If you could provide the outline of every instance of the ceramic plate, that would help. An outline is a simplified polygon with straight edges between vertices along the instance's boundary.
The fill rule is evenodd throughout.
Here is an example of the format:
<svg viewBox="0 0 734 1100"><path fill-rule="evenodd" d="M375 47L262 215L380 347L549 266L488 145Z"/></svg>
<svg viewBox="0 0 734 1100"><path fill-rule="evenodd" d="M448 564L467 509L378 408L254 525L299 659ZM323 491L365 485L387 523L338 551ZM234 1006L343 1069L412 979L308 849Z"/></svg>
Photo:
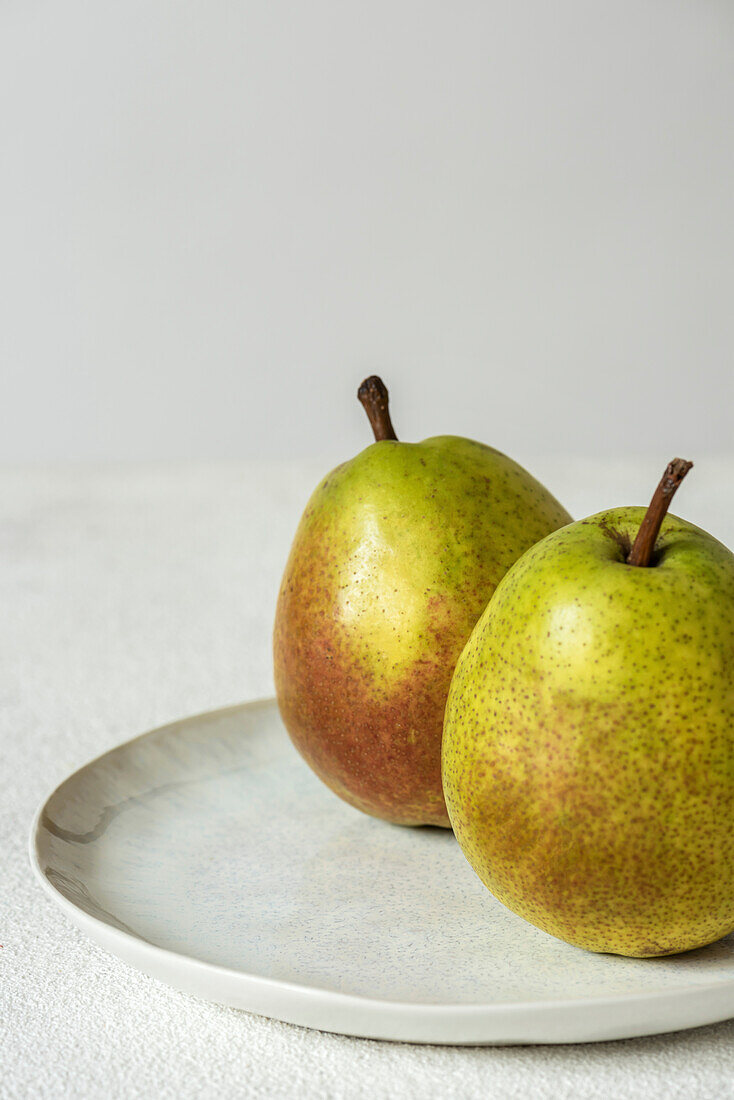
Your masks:
<svg viewBox="0 0 734 1100"><path fill-rule="evenodd" d="M479 883L448 830L398 828L362 815L341 802L314 777L291 746L272 700L189 718L136 738L95 760L68 778L39 809L31 836L31 861L47 892L89 937L133 966L189 994L308 1027L365 1037L450 1044L551 1043L612 1039L692 1027L734 1016L734 937L676 958L639 961L587 953L555 940L504 909Z"/></svg>

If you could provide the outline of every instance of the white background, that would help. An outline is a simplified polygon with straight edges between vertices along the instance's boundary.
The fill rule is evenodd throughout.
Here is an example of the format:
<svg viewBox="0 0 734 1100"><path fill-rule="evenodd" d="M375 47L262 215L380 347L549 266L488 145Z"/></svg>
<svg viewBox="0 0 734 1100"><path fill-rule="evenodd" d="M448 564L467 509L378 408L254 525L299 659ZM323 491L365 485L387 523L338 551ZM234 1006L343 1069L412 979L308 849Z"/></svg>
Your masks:
<svg viewBox="0 0 734 1100"><path fill-rule="evenodd" d="M348 456L370 438L353 393L364 373L381 372L391 388L397 433L408 440L446 431L471 435L515 454L645 455L654 471L676 452L697 459L730 449L734 344L734 9L728 0L509 0L505 2L209 0L0 0L0 461Z"/></svg>
<svg viewBox="0 0 734 1100"><path fill-rule="evenodd" d="M0 1019L8 1022L3 1090L34 1097L325 1097L421 1097L734 1097L734 1023L621 1044L480 1050L363 1042L292 1028L183 997L97 950L42 898L27 866L27 830L44 792L88 759L157 723L273 691L269 640L276 589L299 513L326 460L349 456L370 438L353 391L364 374L379 370L391 387L397 432L407 440L449 430L488 440L529 463L576 517L616 504L645 503L665 461L678 452L698 464L679 496L681 513L733 544L731 411L734 397L734 8L729 0L293 0L0 0L0 462L51 464L0 472L4 690L0 732L11 782L0 813L0 848L6 857ZM180 459L261 459L257 462L175 464Z"/></svg>

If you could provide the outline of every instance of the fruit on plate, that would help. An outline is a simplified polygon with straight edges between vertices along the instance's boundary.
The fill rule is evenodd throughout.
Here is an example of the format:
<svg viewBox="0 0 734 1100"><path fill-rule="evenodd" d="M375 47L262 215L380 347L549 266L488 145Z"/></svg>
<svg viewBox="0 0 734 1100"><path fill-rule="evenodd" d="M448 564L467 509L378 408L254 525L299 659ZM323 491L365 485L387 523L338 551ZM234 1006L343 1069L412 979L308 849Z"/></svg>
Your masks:
<svg viewBox="0 0 734 1100"><path fill-rule="evenodd" d="M447 703L442 757L444 786L451 823L466 857L490 891L510 909L552 935L593 951L643 957L671 954L705 945L734 930L734 555L707 532L666 512L674 491L692 464L675 459L667 468L648 509L629 507L603 512L565 527L533 546L507 574L475 628L456 666Z"/></svg>
<svg viewBox="0 0 734 1100"><path fill-rule="evenodd" d="M295 745L319 777L336 793L360 810L395 823L449 826L441 784L440 749L445 701L454 664L475 623L505 571L534 542L571 519L563 507L523 468L491 447L463 438L442 435L417 443L398 442L390 420L387 389L374 375L360 386L358 395L367 412L376 441L351 460L335 468L314 491L298 528L279 592L274 631L275 680L280 713Z"/></svg>

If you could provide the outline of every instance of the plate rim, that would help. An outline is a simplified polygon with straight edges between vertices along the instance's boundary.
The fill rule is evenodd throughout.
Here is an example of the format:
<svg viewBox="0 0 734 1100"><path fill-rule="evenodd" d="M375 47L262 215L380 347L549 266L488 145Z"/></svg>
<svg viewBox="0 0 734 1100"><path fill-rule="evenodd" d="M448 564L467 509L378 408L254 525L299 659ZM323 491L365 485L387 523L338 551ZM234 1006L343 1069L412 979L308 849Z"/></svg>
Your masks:
<svg viewBox="0 0 734 1100"><path fill-rule="evenodd" d="M329 988L260 975L199 959L195 956L159 946L134 933L119 928L79 907L52 883L42 869L38 849L42 818L52 798L70 781L111 754L163 731L236 711L277 708L277 700L270 695L170 720L114 745L68 773L42 799L33 816L29 836L28 852L32 871L44 891L79 929L123 961L179 990L185 986L157 975L162 970L181 969L195 979L211 974L251 990L260 989L272 995L282 994L339 1012L354 1011L390 1017L401 1016L429 1024L462 1022L489 1023L521 1017L555 1016L557 1020L577 1012L602 1016L622 1005L639 1008L678 1005L711 997L712 1001L732 999L724 1014L718 1008L695 1023L676 1023L643 1031L614 1028L615 1034L589 1038L519 1039L510 1042L572 1043L616 1039L688 1029L734 1018L734 967L731 977L716 982L694 983L677 990L659 990L533 1000L489 1001L468 1004L448 1001L422 1002L378 998L363 994L345 993ZM508 1042L504 1039L410 1038L398 1037L398 1041L440 1043L452 1045ZM393 1038L370 1031L305 1024L301 1025L342 1034L375 1038ZM205 993L198 995L212 1003L244 1007ZM130 961L131 955L151 960L152 971ZM279 1013L271 1018L300 1023ZM121 951L106 945L119 944ZM244 1009L259 1014L258 1009Z"/></svg>

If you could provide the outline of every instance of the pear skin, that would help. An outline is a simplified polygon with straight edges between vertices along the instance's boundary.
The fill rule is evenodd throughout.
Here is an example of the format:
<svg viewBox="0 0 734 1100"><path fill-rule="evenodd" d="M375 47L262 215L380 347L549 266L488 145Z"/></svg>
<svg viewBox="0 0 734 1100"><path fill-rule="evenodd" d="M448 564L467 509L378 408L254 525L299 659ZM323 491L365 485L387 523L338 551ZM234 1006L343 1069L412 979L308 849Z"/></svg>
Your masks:
<svg viewBox="0 0 734 1100"><path fill-rule="evenodd" d="M279 709L293 742L317 775L338 795L362 811L398 824L449 826L441 782L440 752L444 707L454 664L482 610L508 568L527 548L550 531L570 521L568 513L532 476L506 456L480 443L453 436L435 437L416 444L400 442L386 435L328 475L313 493L297 531L279 593L274 632L274 672Z"/></svg>
<svg viewBox="0 0 734 1100"><path fill-rule="evenodd" d="M507 907L545 931L581 948L630 956L661 956L706 945L734 930L734 555L711 535L671 515L648 547L649 567L637 568L626 560L646 515L645 508L620 508L572 524L537 543L508 572L474 630L458 662L447 702L443 747L443 781L451 823L465 855L486 886Z"/></svg>

